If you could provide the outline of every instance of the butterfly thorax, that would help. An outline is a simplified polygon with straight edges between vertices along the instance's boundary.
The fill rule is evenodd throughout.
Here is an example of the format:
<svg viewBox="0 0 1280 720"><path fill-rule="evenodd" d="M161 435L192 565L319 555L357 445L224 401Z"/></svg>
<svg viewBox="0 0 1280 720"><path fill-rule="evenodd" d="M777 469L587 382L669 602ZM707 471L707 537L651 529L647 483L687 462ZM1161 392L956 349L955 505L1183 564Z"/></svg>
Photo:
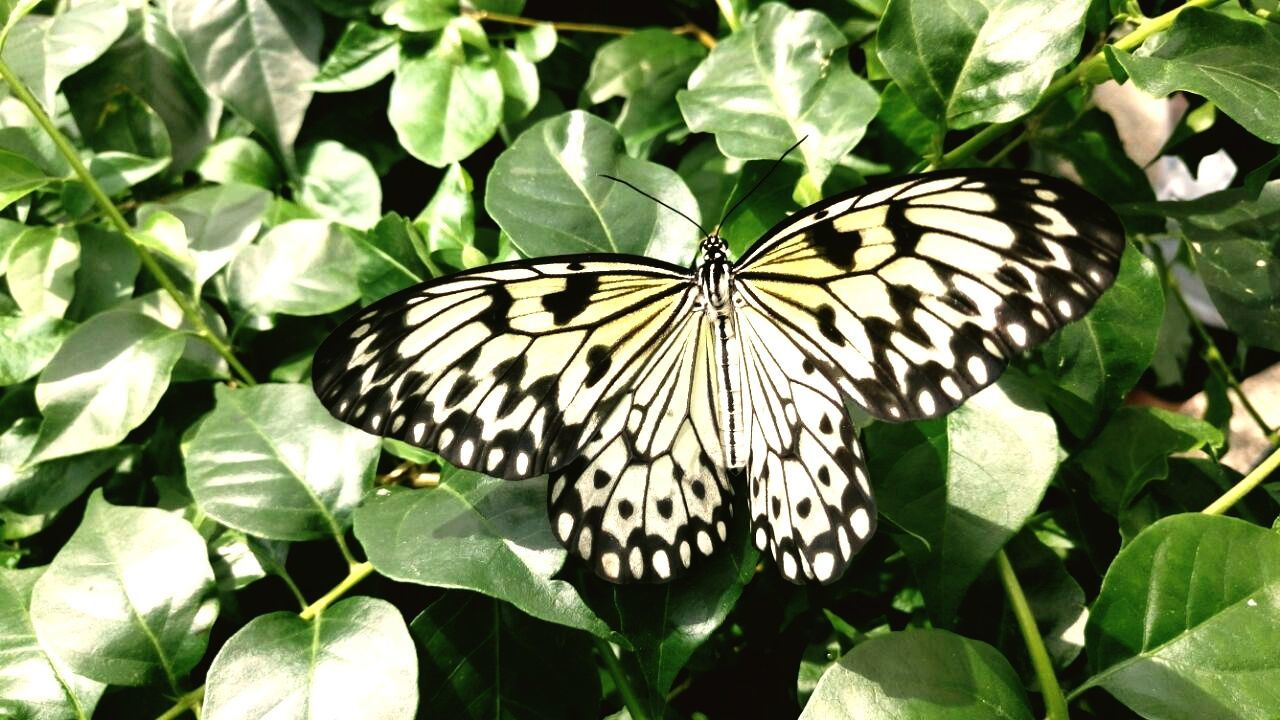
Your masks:
<svg viewBox="0 0 1280 720"><path fill-rule="evenodd" d="M706 311L719 316L725 316L731 313L731 284L730 280L731 272L726 245L721 237L714 234L709 236L701 243L700 258L695 268L695 272Z"/></svg>

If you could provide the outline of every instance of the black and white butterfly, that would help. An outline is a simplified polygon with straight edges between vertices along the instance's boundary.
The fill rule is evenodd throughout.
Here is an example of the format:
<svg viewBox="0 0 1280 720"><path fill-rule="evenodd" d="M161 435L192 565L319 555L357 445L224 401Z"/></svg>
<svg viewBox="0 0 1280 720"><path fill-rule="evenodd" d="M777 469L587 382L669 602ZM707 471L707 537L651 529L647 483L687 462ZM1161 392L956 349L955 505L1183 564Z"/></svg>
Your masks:
<svg viewBox="0 0 1280 720"><path fill-rule="evenodd" d="M1064 180L1016 171L966 170L937 172L880 182L817 203L779 223L732 263L718 233L707 236L691 269L641 257L595 254L537 258L494 265L426 282L380 300L343 324L319 348L312 368L315 391L334 416L360 428L435 451L455 465L511 480L549 474L548 503L552 532L610 582L664 581L683 574L726 541L733 495L741 488L749 495L752 535L790 581L837 580L875 530L876 513L859 443L844 406L851 402L879 420L904 421L940 416L998 378L1011 357L1083 315L1114 279L1125 242L1120 222L1104 202Z"/></svg>

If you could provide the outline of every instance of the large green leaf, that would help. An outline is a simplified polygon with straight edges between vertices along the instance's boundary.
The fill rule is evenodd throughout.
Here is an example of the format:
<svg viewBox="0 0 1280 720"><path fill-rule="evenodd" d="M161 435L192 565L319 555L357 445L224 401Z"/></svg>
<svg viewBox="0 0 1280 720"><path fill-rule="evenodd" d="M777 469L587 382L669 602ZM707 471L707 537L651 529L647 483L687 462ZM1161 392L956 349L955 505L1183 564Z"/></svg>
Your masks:
<svg viewBox="0 0 1280 720"><path fill-rule="evenodd" d="M378 176L368 159L337 141L326 140L309 147L302 158L301 183L298 198L299 202L330 219L364 230L373 226L381 216L382 194Z"/></svg>
<svg viewBox="0 0 1280 720"><path fill-rule="evenodd" d="M243 250L232 263L228 275L228 293L234 304L246 311L260 315L280 313L305 316L326 314L345 307L359 298L357 279L362 255L349 232L337 225L323 220L299 219L286 222L273 228L257 243Z"/></svg>
<svg viewBox="0 0 1280 720"><path fill-rule="evenodd" d="M4 315L0 317L0 386L14 385L35 376L46 366L75 326L71 323L61 319L46 317L27 317Z"/></svg>
<svg viewBox="0 0 1280 720"><path fill-rule="evenodd" d="M1087 437L1106 414L1119 405L1150 364L1156 348L1163 311L1163 290L1153 262L1131 247L1123 255L1119 273L1113 286L1107 290L1085 317L1068 325L1047 341L1038 352L1039 361L1030 367L1046 400L1072 433L1079 437Z"/></svg>
<svg viewBox="0 0 1280 720"><path fill-rule="evenodd" d="M8 269L6 277L10 294L25 315L60 318L64 315L71 302L75 288L75 276L80 264L80 246L73 228L41 227L31 227L19 237L8 252Z"/></svg>
<svg viewBox="0 0 1280 720"><path fill-rule="evenodd" d="M1117 556L1105 576L1086 629L1091 686L1101 686L1142 716L1175 719L1223 718L1273 719L1280 704L1280 644L1274 641L1280 623L1280 534L1236 519L1185 513L1166 518L1146 529Z"/></svg>
<svg viewBox="0 0 1280 720"><path fill-rule="evenodd" d="M75 290L66 317L81 320L113 308L133 295L141 266L140 258L129 239L103 224L80 224L75 231L80 247L79 268L75 275Z"/></svg>
<svg viewBox="0 0 1280 720"><path fill-rule="evenodd" d="M55 96L63 80L90 63L105 52L125 30L127 21L126 6L116 0L96 0L76 5L53 16L28 15L13 26L3 50L4 59L27 85L46 110L52 113L55 105Z"/></svg>
<svg viewBox="0 0 1280 720"><path fill-rule="evenodd" d="M379 446L378 439L331 418L307 386L272 384L234 390L221 386L215 388L216 408L204 418L183 449L189 487L200 509L221 523L260 537L284 540L302 540L342 535L355 506L371 484Z"/></svg>
<svg viewBox="0 0 1280 720"><path fill-rule="evenodd" d="M337 603L309 622L287 612L270 613L252 619L224 644L209 669L203 717L214 720L269 717L278 720L314 720L320 718L368 718L372 720L400 720L411 717L417 706L417 663L413 642L400 612L384 600L357 596Z"/></svg>
<svg viewBox="0 0 1280 720"><path fill-rule="evenodd" d="M361 21L352 21L346 27L309 86L317 92L348 92L365 88L377 83L394 71L400 59L398 37L394 31L375 27Z"/></svg>
<svg viewBox="0 0 1280 720"><path fill-rule="evenodd" d="M418 249L422 241L414 225L404 217L394 213L389 213L381 219L365 237L355 240L366 258L361 264L358 280L362 302L366 304L380 299L412 284L423 281L428 275L427 267L419 256Z"/></svg>
<svg viewBox="0 0 1280 720"><path fill-rule="evenodd" d="M312 4L301 0L171 0L169 10L173 27L203 84L272 143L285 159L286 167L293 168L293 145L312 95L306 84L316 74L318 53L323 36L320 15Z"/></svg>
<svg viewBox="0 0 1280 720"><path fill-rule="evenodd" d="M133 452L131 447L119 446L29 465L26 461L38 437L39 423L35 418L22 418L0 435L0 505L26 515L41 515L59 510L79 497L92 481Z"/></svg>
<svg viewBox="0 0 1280 720"><path fill-rule="evenodd" d="M533 619L501 601L464 591L449 591L426 607L409 625L418 648L420 716L483 720L506 717L545 719L598 717L600 677L592 659L587 635L561 632L554 626ZM555 670L548 673L547 660L555 657Z"/></svg>
<svg viewBox="0 0 1280 720"><path fill-rule="evenodd" d="M503 119L503 87L498 71L486 55L462 61L436 54L402 59L396 70L387 114L402 146L421 161L438 168L466 158L491 138Z"/></svg>
<svg viewBox="0 0 1280 720"><path fill-rule="evenodd" d="M1132 54L1111 48L1107 51L1138 88L1152 95L1164 96L1180 89L1204 96L1252 133L1270 143L1280 143L1280 88L1275 81L1275 62L1280 53L1280 30L1275 25L1231 18L1219 13L1193 7L1179 14L1169 29L1150 38Z"/></svg>
<svg viewBox="0 0 1280 720"><path fill-rule="evenodd" d="M69 665L75 672L99 681L119 685L163 684L168 690L176 690L179 679L197 663L203 655L218 608L213 574L202 537L185 520L158 509L110 505L97 490L91 497L79 527L35 585L30 611L40 644Z"/></svg>
<svg viewBox="0 0 1280 720"><path fill-rule="evenodd" d="M942 630L928 629L889 633L867 639L849 652L823 674L800 718L805 719L880 717L898 720L1031 720L1033 716L1019 678L1005 658L989 645Z"/></svg>
<svg viewBox="0 0 1280 720"><path fill-rule="evenodd" d="M260 229L271 195L258 187L231 184L202 188L165 203L144 206L139 209L139 219L144 222L149 214L159 211L171 213L183 222L188 240L188 250L195 257L196 267L194 282L200 287L235 257L245 245L253 241Z"/></svg>
<svg viewBox="0 0 1280 720"><path fill-rule="evenodd" d="M688 127L696 132L715 132L718 146L726 156L742 159L775 159L801 139L799 151L814 186L820 186L836 163L858 143L877 110L878 97L871 85L850 70L846 38L826 16L814 10L794 11L778 3L764 4L750 23L718 44L689 78L689 88L676 96Z"/></svg>
<svg viewBox="0 0 1280 720"><path fill-rule="evenodd" d="M29 612L33 585L47 568L41 567L18 570L0 568L0 715L31 720L61 720L68 718L89 720L105 685L75 674L55 657L50 655L38 642Z"/></svg>
<svg viewBox="0 0 1280 720"><path fill-rule="evenodd" d="M447 474L438 487L412 491L393 489L376 491L355 513L355 533L378 572L397 580L441 587L470 589L511 603L521 610L543 620L585 630L603 638L615 638L614 633L586 606L574 586L563 580L551 579L565 561L566 553L552 535L545 508L546 483L539 481L509 482L488 478L472 471L457 471Z"/></svg>
<svg viewBox="0 0 1280 720"><path fill-rule="evenodd" d="M1120 408L1087 447L1077 453L1074 459L1090 478L1093 498L1109 512L1116 516L1133 501L1148 483L1168 477L1169 455L1203 449L1215 453L1221 450L1224 440L1222 433L1210 424L1190 416L1153 407L1133 407Z"/></svg>
<svg viewBox="0 0 1280 720"><path fill-rule="evenodd" d="M965 592L1001 547L1021 528L1035 510L1056 472L1060 452L1055 424L1025 379L1011 373L974 397L945 418L908 425L874 425L869 429L868 452L870 471L880 514L901 532L890 530L914 567L931 616L940 623L951 623Z"/></svg>
<svg viewBox="0 0 1280 720"><path fill-rule="evenodd" d="M583 89L593 105L615 98L622 98L624 102L615 122L630 151L635 154L650 141L683 123L679 108L673 101L678 90L683 89L691 72L707 54L705 48L693 40L678 36L665 29L645 29L605 44L596 53L592 61L590 74Z"/></svg>
<svg viewBox="0 0 1280 720"><path fill-rule="evenodd" d="M275 188L280 182L280 170L274 159L258 142L246 137L232 137L218 142L208 147L194 169L207 181L222 184L246 184L270 190Z"/></svg>
<svg viewBox="0 0 1280 720"><path fill-rule="evenodd" d="M71 333L40 376L34 395L44 417L37 443L28 462L37 462L68 456L115 445L149 416L168 387L170 374L186 343L183 336L149 317L128 311L112 311L91 318Z"/></svg>
<svg viewBox="0 0 1280 720"><path fill-rule="evenodd" d="M1036 104L1057 71L1079 52L1088 0L958 0L940 3L929 0L891 0L886 10L876 37L878 59L926 117L949 128L962 129L985 123L1012 121L1027 112Z"/></svg>
<svg viewBox="0 0 1280 720"><path fill-rule="evenodd" d="M526 257L579 252L605 252L643 254L677 262L687 262L697 248L699 232L685 220L629 188L599 176L604 173L624 179L692 217L698 217L697 204L680 177L667 167L627 157L617 130L606 121L582 111L573 111L539 122L524 132L496 161L487 181L485 208Z"/></svg>

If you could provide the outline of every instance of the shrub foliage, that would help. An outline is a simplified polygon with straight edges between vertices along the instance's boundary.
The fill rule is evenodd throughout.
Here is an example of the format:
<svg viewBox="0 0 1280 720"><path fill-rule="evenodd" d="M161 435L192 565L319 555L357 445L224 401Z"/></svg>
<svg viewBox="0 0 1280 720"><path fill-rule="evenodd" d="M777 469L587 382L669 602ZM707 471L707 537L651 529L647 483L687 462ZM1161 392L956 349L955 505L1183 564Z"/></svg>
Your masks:
<svg viewBox="0 0 1280 720"><path fill-rule="evenodd" d="M983 0L717 1L568 6L519 0L235 0L146 2L5 0L0 128L0 714L9 717L491 717L702 716L962 718L1270 718L1280 714L1280 545L1274 487L1262 487L1276 454L1244 478L1220 463L1231 420L1277 437L1240 389L1239 378L1280 351L1280 155L1280 32L1275 1ZM943 419L863 429L883 528L842 582L823 588L786 585L736 526L727 550L691 578L661 586L607 586L556 544L545 516L545 481L507 483L445 466L428 453L366 435L327 416L307 384L313 348L353 308L425 279L511 257L608 250L689 262L700 238L684 220L599 175L618 175L709 225L752 184L764 183L723 231L737 252L797 207L875 177L937 167L998 165L1068 174L1121 210L1131 239L1117 282L1088 316L1015 365L1002 381ZM1159 194L1119 142L1126 118L1100 110L1094 88L1114 78L1149 96L1189 100L1160 154L1192 162L1225 147L1240 169L1233 183L1195 201ZM1136 386L1171 398L1206 393L1203 418L1125 402ZM1183 289L1202 284L1225 329L1205 326ZM804 136L796 155L766 178L771 161Z"/></svg>

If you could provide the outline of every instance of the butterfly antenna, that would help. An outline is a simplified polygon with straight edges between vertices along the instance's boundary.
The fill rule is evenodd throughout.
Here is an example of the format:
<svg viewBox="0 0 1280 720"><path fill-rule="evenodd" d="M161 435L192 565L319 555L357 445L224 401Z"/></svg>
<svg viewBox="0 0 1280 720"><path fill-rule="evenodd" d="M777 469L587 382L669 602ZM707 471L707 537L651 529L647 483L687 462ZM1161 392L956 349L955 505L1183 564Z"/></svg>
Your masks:
<svg viewBox="0 0 1280 720"><path fill-rule="evenodd" d="M701 231L704 237L710 237L709 233L697 222L681 211L658 198L648 193L629 182L620 178L605 174L600 174L601 177L620 183L630 188L645 197L664 207L690 222Z"/></svg>
<svg viewBox="0 0 1280 720"><path fill-rule="evenodd" d="M782 163L789 154L796 149L807 139L807 134L790 147L778 158L764 175L752 186L748 192L738 199L722 217L720 221L716 226L715 232L718 236L720 230L733 214L755 191L759 189L770 176Z"/></svg>

